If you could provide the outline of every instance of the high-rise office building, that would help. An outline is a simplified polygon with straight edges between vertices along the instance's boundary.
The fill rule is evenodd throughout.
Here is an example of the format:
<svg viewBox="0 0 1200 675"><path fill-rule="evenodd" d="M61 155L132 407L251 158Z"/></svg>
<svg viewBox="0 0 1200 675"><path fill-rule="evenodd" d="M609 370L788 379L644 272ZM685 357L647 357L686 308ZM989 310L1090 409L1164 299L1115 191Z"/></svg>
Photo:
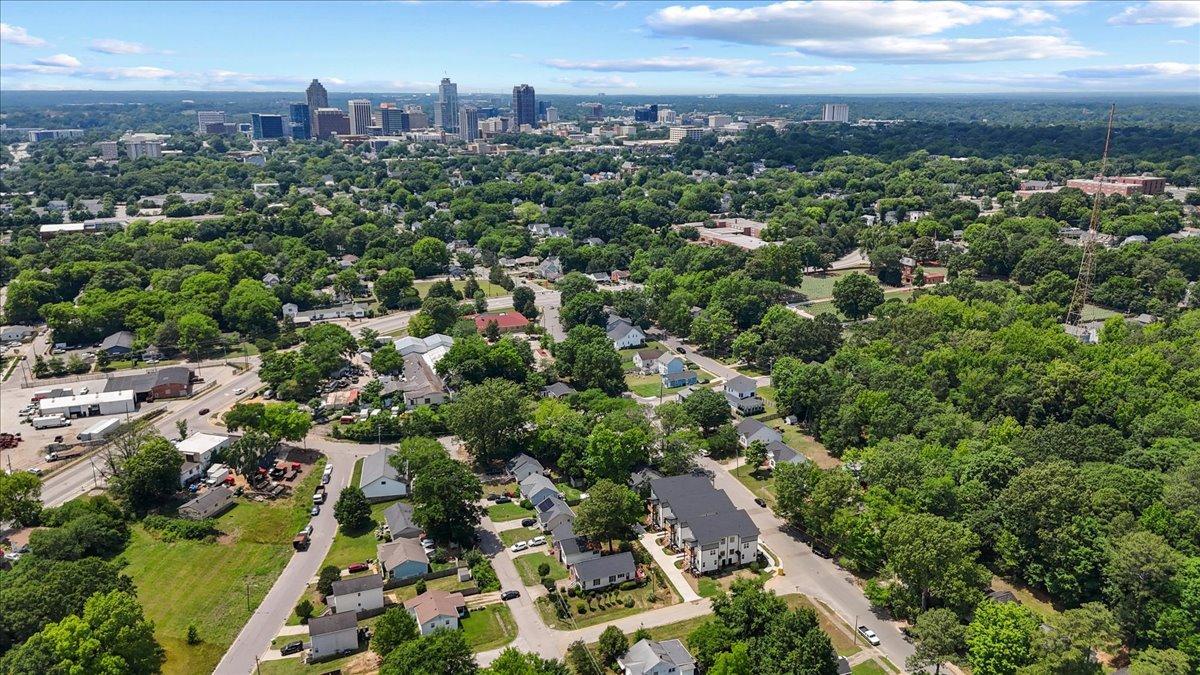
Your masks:
<svg viewBox="0 0 1200 675"><path fill-rule="evenodd" d="M380 124L383 135L393 135L408 131L411 129L409 112L408 113L396 107L380 107Z"/></svg>
<svg viewBox="0 0 1200 675"><path fill-rule="evenodd" d="M223 132L226 119L226 115L225 111L206 111L202 110L197 112L198 132L202 134ZM210 131L210 125L219 125L219 127Z"/></svg>
<svg viewBox="0 0 1200 675"><path fill-rule="evenodd" d="M458 125L460 138L466 142L470 142L479 138L479 119L478 110L471 106L464 106L460 108Z"/></svg>
<svg viewBox="0 0 1200 675"><path fill-rule="evenodd" d="M310 109L307 103L292 103L289 107L289 112L291 137L294 139L306 139L311 138L312 134Z"/></svg>
<svg viewBox="0 0 1200 675"><path fill-rule="evenodd" d="M602 103L594 102L584 103L579 105L584 109L586 118L591 119L603 119L604 115L604 106Z"/></svg>
<svg viewBox="0 0 1200 675"><path fill-rule="evenodd" d="M673 125L678 122L678 114L674 111L668 108L660 108L657 112L657 121L664 124Z"/></svg>
<svg viewBox="0 0 1200 675"><path fill-rule="evenodd" d="M521 84L513 87L512 111L517 128L527 124L533 127L537 127L537 109L534 88L527 84Z"/></svg>
<svg viewBox="0 0 1200 675"><path fill-rule="evenodd" d="M323 139L330 138L333 134L346 135L350 134L350 119L346 112L338 108L326 108L317 109L314 114L315 122L313 130L314 137Z"/></svg>
<svg viewBox="0 0 1200 675"><path fill-rule="evenodd" d="M350 124L350 133L357 135L366 135L368 127L372 125L372 109L370 100L360 99L348 101Z"/></svg>
<svg viewBox="0 0 1200 675"><path fill-rule="evenodd" d="M644 107L638 108L634 110L634 120L638 122L658 122L658 104L651 104Z"/></svg>
<svg viewBox="0 0 1200 675"><path fill-rule="evenodd" d="M285 131L283 118L281 115L253 113L251 116L252 138L257 139L268 139L281 138L285 136Z"/></svg>
<svg viewBox="0 0 1200 675"><path fill-rule="evenodd" d="M418 104L410 104L405 106L404 111L408 114L409 124L408 130L424 129L429 127L429 118L423 107Z"/></svg>
<svg viewBox="0 0 1200 675"><path fill-rule="evenodd" d="M552 102L548 100L538 100L537 103L537 111L538 117L544 119L548 108L552 107Z"/></svg>
<svg viewBox="0 0 1200 675"><path fill-rule="evenodd" d="M317 124L316 116L319 109L329 107L327 90L315 77L306 90L306 100L310 113L310 128L312 136L316 136Z"/></svg>
<svg viewBox="0 0 1200 675"><path fill-rule="evenodd" d="M550 106L546 108L544 113L545 117L545 121L548 123L555 123L559 121L559 116L557 107Z"/></svg>
<svg viewBox="0 0 1200 675"><path fill-rule="evenodd" d="M848 104L836 103L827 103L823 105L822 114L822 120L828 122L832 122L849 123Z"/></svg>
<svg viewBox="0 0 1200 675"><path fill-rule="evenodd" d="M434 113L434 126L448 132L454 133L458 132L458 98L457 85L448 78L442 78L438 90L438 98Z"/></svg>

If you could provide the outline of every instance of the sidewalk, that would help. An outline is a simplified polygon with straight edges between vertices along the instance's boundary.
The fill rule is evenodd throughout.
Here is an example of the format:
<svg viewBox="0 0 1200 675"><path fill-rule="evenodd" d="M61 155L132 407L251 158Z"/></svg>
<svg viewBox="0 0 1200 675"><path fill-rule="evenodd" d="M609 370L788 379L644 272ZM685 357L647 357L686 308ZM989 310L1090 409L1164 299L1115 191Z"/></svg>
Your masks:
<svg viewBox="0 0 1200 675"><path fill-rule="evenodd" d="M662 550L662 545L657 542L658 537L665 536L661 533L655 532L648 532L643 534L640 540L644 548L648 551L679 593L685 603L700 600L701 596L692 588L683 572L675 567L675 561L682 557L682 553L674 556L669 555Z"/></svg>

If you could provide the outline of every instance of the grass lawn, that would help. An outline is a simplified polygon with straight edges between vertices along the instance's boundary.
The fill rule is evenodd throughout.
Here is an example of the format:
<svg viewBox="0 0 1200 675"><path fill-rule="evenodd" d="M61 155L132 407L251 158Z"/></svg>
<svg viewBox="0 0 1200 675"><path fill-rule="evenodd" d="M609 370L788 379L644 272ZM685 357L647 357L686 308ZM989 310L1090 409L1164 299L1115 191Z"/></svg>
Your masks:
<svg viewBox="0 0 1200 675"><path fill-rule="evenodd" d="M821 628L829 635L833 647L840 656L850 656L860 651L862 647L855 643L855 639L850 627L846 626L831 613L823 607L816 604L806 596L802 594L789 594L780 597L785 600L790 608L803 607L809 607L816 611Z"/></svg>
<svg viewBox="0 0 1200 675"><path fill-rule="evenodd" d="M564 500L570 503L578 503L581 499L582 492L578 489L565 482L555 483L555 486L563 496Z"/></svg>
<svg viewBox="0 0 1200 675"><path fill-rule="evenodd" d="M688 636L698 628L714 618L710 615L699 616L660 626L645 629L650 635L650 639L656 641L664 641L674 639L678 639L686 645ZM634 633L630 632L626 636L631 645L635 642L633 638ZM589 649L595 649L599 643L594 642L588 644Z"/></svg>
<svg viewBox="0 0 1200 675"><path fill-rule="evenodd" d="M360 482L364 458L361 458L356 461L352 474L351 480L349 484L351 486L357 486Z"/></svg>
<svg viewBox="0 0 1200 675"><path fill-rule="evenodd" d="M371 504L371 523L360 530L348 531L339 527L331 548L322 566L333 565L343 569L354 563L363 562L375 558L379 541L374 534L377 525L383 523L383 512L398 500ZM358 473L361 461L354 472Z"/></svg>
<svg viewBox="0 0 1200 675"><path fill-rule="evenodd" d="M762 497L772 507L775 502L775 497L772 479L770 473L766 471L754 472L747 464L743 463L730 472L757 497Z"/></svg>
<svg viewBox="0 0 1200 675"><path fill-rule="evenodd" d="M476 280L480 288L488 298L504 296L510 293L502 287L492 283L485 278L478 278L477 276ZM420 297L423 298L427 295L429 288L436 282L427 280L414 282L413 286L418 292ZM466 279L452 281L455 288L461 292L466 284Z"/></svg>
<svg viewBox="0 0 1200 675"><path fill-rule="evenodd" d="M550 597L541 597L536 602L536 607L543 620L550 628L560 630L570 630L608 622L625 617L677 603L679 599L669 586L661 588L652 581L631 591L614 590L594 596L590 599L564 597L570 612L570 619L559 619ZM624 599L631 596L635 602L632 607L625 607ZM579 607L582 602L586 605L585 612L579 613ZM655 600L649 599L653 593Z"/></svg>
<svg viewBox="0 0 1200 675"><path fill-rule="evenodd" d="M527 518L536 516L532 509L522 508L517 501L501 504L494 504L488 507L487 512L489 518L494 522L502 522Z"/></svg>
<svg viewBox="0 0 1200 675"><path fill-rule="evenodd" d="M724 590L720 583L708 577L700 577L697 581L697 592L701 597L712 598L718 597L723 594Z"/></svg>
<svg viewBox="0 0 1200 675"><path fill-rule="evenodd" d="M474 580L463 582L458 581L457 575L450 576L426 581L427 590L434 589L449 592L455 592L477 587ZM396 588L386 593L393 596L398 604L416 596L416 583Z"/></svg>
<svg viewBox="0 0 1200 675"><path fill-rule="evenodd" d="M380 661L377 655L365 648L358 652L339 658L312 664L304 664L299 656L260 662L258 668L257 675L320 675L333 672L352 673L365 673L378 671Z"/></svg>
<svg viewBox="0 0 1200 675"><path fill-rule="evenodd" d="M525 527L499 531L499 535L501 540L505 546L510 546L519 541L526 541L534 537L543 535L540 531Z"/></svg>
<svg viewBox="0 0 1200 675"><path fill-rule="evenodd" d="M549 564L550 570L549 576L557 581L568 578L568 571L557 559L545 553L539 552L513 557L513 563L526 586L535 586L540 584L540 577L537 572L539 566L543 563Z"/></svg>
<svg viewBox="0 0 1200 675"><path fill-rule="evenodd" d="M508 606L502 602L471 610L469 616L461 621L461 628L465 639L472 649L477 652L493 649L509 643L516 637L517 627Z"/></svg>
<svg viewBox="0 0 1200 675"><path fill-rule="evenodd" d="M814 462L819 468L826 469L842 465L842 460L832 456L822 444L806 433L799 427L795 425L789 425L773 424L772 426L781 431L784 443L788 445Z"/></svg>
<svg viewBox="0 0 1200 675"><path fill-rule="evenodd" d="M633 357L636 352L644 350L651 350L670 351L666 346L659 342L655 341L650 341L640 347L630 348L618 350L620 357L621 355L623 369L634 368Z"/></svg>
<svg viewBox="0 0 1200 675"><path fill-rule="evenodd" d="M835 271L825 275L816 274L806 275L798 289L810 299L819 299L832 297L833 293L833 286L837 279L842 276L849 273L845 271Z"/></svg>
<svg viewBox="0 0 1200 675"><path fill-rule="evenodd" d="M853 675L890 675L890 671L881 666L876 660L869 660L853 666L851 670Z"/></svg>
<svg viewBox="0 0 1200 675"><path fill-rule="evenodd" d="M1111 317L1116 316L1122 316L1120 312L1115 311L1093 304L1085 304L1081 313L1081 319L1084 321L1093 321L1106 320Z"/></svg>
<svg viewBox="0 0 1200 675"><path fill-rule="evenodd" d="M484 495L486 496L491 494L500 495L506 495L510 493L519 493L519 485L515 482L506 482L508 483L494 484L490 484L484 485Z"/></svg>
<svg viewBox="0 0 1200 675"><path fill-rule="evenodd" d="M168 543L155 539L140 526L133 526L130 544L122 556L128 563L123 572L132 578L147 617L155 622L157 639L167 651L167 661L162 672L186 674L212 671L254 609L261 602L292 555L290 540L308 519L309 497L320 477L322 461L296 489L292 498L273 503L242 502L216 520L223 535L218 542L183 541ZM202 643L186 645L187 625L196 625Z"/></svg>

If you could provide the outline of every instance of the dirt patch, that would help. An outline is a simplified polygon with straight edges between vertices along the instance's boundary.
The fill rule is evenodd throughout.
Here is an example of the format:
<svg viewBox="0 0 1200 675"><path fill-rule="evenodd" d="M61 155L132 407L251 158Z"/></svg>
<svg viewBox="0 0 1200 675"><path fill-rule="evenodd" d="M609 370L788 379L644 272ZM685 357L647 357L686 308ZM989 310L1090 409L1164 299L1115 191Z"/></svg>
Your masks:
<svg viewBox="0 0 1200 675"><path fill-rule="evenodd" d="M235 533L223 533L217 536L216 541L217 544L225 546L229 546L235 543L238 538Z"/></svg>
<svg viewBox="0 0 1200 675"><path fill-rule="evenodd" d="M378 672L381 664L381 659L374 652L364 652L341 666L340 670L345 675L353 675L373 673Z"/></svg>

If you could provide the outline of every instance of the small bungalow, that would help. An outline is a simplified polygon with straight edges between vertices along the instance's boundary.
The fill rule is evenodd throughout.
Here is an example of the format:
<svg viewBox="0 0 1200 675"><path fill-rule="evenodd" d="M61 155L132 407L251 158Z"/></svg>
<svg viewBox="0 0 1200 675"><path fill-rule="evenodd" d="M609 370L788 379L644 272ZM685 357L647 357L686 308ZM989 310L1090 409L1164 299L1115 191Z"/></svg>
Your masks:
<svg viewBox="0 0 1200 675"><path fill-rule="evenodd" d="M537 504L552 496L561 498L562 494L550 479L543 474L537 473L528 476L519 482L520 492L523 498L528 500L531 504Z"/></svg>
<svg viewBox="0 0 1200 675"><path fill-rule="evenodd" d="M777 441L782 441L782 435L776 430L753 418L746 418L737 424L735 428L738 434L739 444L743 447L749 447L753 442L760 441L766 444Z"/></svg>
<svg viewBox="0 0 1200 675"><path fill-rule="evenodd" d="M577 390L562 382L555 382L555 383L543 388L540 395L545 398L561 399L577 393Z"/></svg>
<svg viewBox="0 0 1200 675"><path fill-rule="evenodd" d="M308 630L311 643L309 661L315 661L331 658L340 654L356 650L359 646L357 616L355 612L329 614L309 619Z"/></svg>
<svg viewBox="0 0 1200 675"><path fill-rule="evenodd" d="M634 353L633 358L633 363L638 370L644 373L656 371L657 367L655 361L665 353L663 350L653 349L643 349Z"/></svg>
<svg viewBox="0 0 1200 675"><path fill-rule="evenodd" d="M623 670L624 675L694 675L696 668L696 661L680 640L653 641L648 639L643 639L630 646L625 654L617 659L619 667Z"/></svg>
<svg viewBox="0 0 1200 675"><path fill-rule="evenodd" d="M545 470L538 460L524 453L520 453L508 461L507 467L509 474L519 483L529 476L534 474L543 475Z"/></svg>
<svg viewBox="0 0 1200 675"><path fill-rule="evenodd" d="M105 352L112 356L117 356L129 354L132 350L135 337L131 331L118 331L106 337L101 343L100 350Z"/></svg>
<svg viewBox="0 0 1200 675"><path fill-rule="evenodd" d="M413 538L398 538L389 543L381 544L377 547L377 557L383 574L392 581L403 581L421 576L428 573L430 569L428 556L418 541Z"/></svg>
<svg viewBox="0 0 1200 675"><path fill-rule="evenodd" d="M415 619L422 635L426 635L438 629L459 629L461 619L467 615L467 609L464 597L461 593L451 593L434 588L405 602L404 607Z"/></svg>
<svg viewBox="0 0 1200 675"><path fill-rule="evenodd" d="M600 557L600 553L590 547L587 538L575 535L572 525L564 524L552 531L555 552L560 561L568 567L585 560Z"/></svg>
<svg viewBox="0 0 1200 675"><path fill-rule="evenodd" d="M616 349L625 349L644 345L646 337L642 329L623 317L610 316L607 323L606 330L608 336Z"/></svg>
<svg viewBox="0 0 1200 675"><path fill-rule="evenodd" d="M395 452L389 449L381 449L362 460L362 468L359 482L359 486L368 500L376 502L399 498L407 495L409 491L409 480L400 473L388 460Z"/></svg>
<svg viewBox="0 0 1200 675"><path fill-rule="evenodd" d="M569 571L571 581L579 588L586 591L597 590L620 584L626 581L636 580L637 574L637 569L635 561L631 552L626 551L619 553L583 560L570 567Z"/></svg>
<svg viewBox="0 0 1200 675"><path fill-rule="evenodd" d="M384 579L378 574L368 574L361 576L353 577L336 581L332 584L332 592L326 600L335 613L350 612L374 612L380 610L384 607Z"/></svg>
<svg viewBox="0 0 1200 675"><path fill-rule="evenodd" d="M541 502L535 502L535 510L541 529L545 532L551 532L564 524L573 526L574 520L574 513L561 497L555 495L544 498Z"/></svg>
<svg viewBox="0 0 1200 675"><path fill-rule="evenodd" d="M401 502L397 502L386 509L383 513L384 520L392 539L419 537L422 533L423 529L416 525L413 519L413 508L411 504Z"/></svg>

